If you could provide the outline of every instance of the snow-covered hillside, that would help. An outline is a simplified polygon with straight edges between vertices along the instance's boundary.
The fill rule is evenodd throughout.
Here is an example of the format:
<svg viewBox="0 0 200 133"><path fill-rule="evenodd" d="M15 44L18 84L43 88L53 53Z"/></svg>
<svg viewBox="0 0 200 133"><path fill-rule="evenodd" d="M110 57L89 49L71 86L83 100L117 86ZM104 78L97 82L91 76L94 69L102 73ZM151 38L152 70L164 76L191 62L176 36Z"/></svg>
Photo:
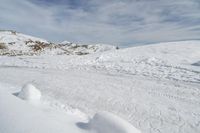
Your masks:
<svg viewBox="0 0 200 133"><path fill-rule="evenodd" d="M58 44L46 41L46 40L30 36L15 32L16 31L0 31L0 55L16 56L29 55L29 56L34 55L41 55L45 54L52 55L61 55L65 54L70 55L84 55L92 53L105 51L118 49L117 48L117 47L109 45L98 44L92 45L88 45L78 44L72 43L65 41L60 44Z"/></svg>
<svg viewBox="0 0 200 133"><path fill-rule="evenodd" d="M25 129L16 127L23 127L24 120L29 121L30 119L28 112L31 114L36 110L34 121L40 121L33 126L37 129L43 121L48 121L37 133L43 131L47 132L51 131L56 133L58 129L62 132L74 130L70 133L137 133L139 129L143 133L200 133L200 80L200 41L183 41L181 42L174 42L155 44L135 47L117 50L112 50L90 54L84 56L72 55L66 55L66 54L51 56L51 54L42 54L38 56L0 56L0 133L12 120L12 124L20 133L31 127ZM31 99L29 98L24 98L24 95L16 95L21 89L23 85L28 83L34 84L38 88L42 95L41 100L39 92L35 91L40 102L34 102L26 101L19 99ZM9 130L12 133L13 130L8 127L5 131ZM65 41L65 46L72 45ZM16 117L13 122L11 115ZM47 129L48 123L52 128ZM19 121L19 123L15 123L14 121ZM11 110L16 110L16 112L10 111ZM20 115L24 116L20 119ZM104 113L106 111L111 113Z"/></svg>

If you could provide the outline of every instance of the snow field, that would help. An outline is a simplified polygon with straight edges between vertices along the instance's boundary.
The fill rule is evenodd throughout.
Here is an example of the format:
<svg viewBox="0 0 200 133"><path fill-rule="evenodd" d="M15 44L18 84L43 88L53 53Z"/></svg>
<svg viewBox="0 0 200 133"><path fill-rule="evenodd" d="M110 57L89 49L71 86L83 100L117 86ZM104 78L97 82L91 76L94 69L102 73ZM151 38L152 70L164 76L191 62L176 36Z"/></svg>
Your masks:
<svg viewBox="0 0 200 133"><path fill-rule="evenodd" d="M47 132L54 133L52 132L88 133L108 133L112 132L121 133L139 131L117 117L120 116L145 133L200 133L200 127L200 70L199 64L200 54L200 41L184 41L182 42L173 42L115 50L102 51L87 55L81 56L58 55L52 56L52 52L42 51L47 54L36 56L26 56L22 55L13 57L3 56L0 57L0 81L7 84L8 86L0 85L0 133L26 133L30 131L34 128L33 133ZM11 83L16 88L21 88L15 86L20 86L25 83L32 83L32 80L42 93L42 99L37 89L31 85L25 86L20 93L22 100L12 95L12 93L6 93L16 89L8 87ZM20 50L26 50L24 42L28 37L22 38L22 44L16 43L16 47L9 42L15 36L15 40L20 41L20 37L15 35L11 35L9 39L7 34L3 37L3 41L7 40L11 48L16 48ZM74 43L73 45L69 46L73 53L83 49ZM83 120L79 117L82 116L82 112L90 117L94 116L87 124L87 120ZM32 107L29 101L40 101L40 106ZM95 113L103 110L114 113L118 116L109 113ZM93 51L93 46L82 46ZM27 121L31 121L25 129L23 126L27 124ZM64 109L64 114L59 112ZM50 125L51 129L45 129ZM46 125L40 126L47 121ZM54 50L54 54L58 53ZM49 103L44 105L44 102ZM18 90L13 92L20 92Z"/></svg>

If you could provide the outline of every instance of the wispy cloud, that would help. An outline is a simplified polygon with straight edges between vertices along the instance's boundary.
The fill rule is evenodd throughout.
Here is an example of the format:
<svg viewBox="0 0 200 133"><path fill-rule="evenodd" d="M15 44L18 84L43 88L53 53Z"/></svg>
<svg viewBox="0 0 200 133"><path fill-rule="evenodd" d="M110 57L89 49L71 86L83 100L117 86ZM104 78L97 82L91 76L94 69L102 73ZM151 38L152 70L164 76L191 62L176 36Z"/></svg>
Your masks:
<svg viewBox="0 0 200 133"><path fill-rule="evenodd" d="M94 0L19 0L0 0L0 28L8 29L12 29L29 34L42 37L53 41L66 40L78 42L95 43L95 42L110 43L118 45L129 45L139 43L145 43L177 40L200 39L200 2L197 0L166 0L168 1L160 0Z"/></svg>

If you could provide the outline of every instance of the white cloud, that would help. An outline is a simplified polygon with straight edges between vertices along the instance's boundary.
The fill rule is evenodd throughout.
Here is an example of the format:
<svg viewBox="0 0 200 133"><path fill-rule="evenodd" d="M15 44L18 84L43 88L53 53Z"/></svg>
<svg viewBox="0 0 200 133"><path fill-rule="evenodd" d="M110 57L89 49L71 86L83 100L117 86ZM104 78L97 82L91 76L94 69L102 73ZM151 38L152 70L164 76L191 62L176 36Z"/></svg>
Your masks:
<svg viewBox="0 0 200 133"><path fill-rule="evenodd" d="M45 5L45 1L43 4L35 3L29 0L0 0L1 3L0 8L0 22L1 28L13 29L30 34L43 37L53 41L64 40L94 43L95 42L111 43L124 45L125 44L133 44L138 42L142 43L178 40L195 39L199 39L200 28L199 30L200 6L198 0L156 0L104 0L88 0L86 5L83 3L74 8L70 8L70 6L64 3L60 4L56 3Z"/></svg>

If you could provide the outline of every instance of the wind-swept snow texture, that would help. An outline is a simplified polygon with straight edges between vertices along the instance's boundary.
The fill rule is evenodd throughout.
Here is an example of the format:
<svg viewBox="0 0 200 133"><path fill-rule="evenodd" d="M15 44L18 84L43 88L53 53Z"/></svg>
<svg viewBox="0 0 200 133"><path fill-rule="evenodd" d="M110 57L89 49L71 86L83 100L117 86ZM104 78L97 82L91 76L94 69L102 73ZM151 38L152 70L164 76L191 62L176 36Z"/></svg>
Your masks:
<svg viewBox="0 0 200 133"><path fill-rule="evenodd" d="M51 56L47 54L39 56L16 56L12 57L0 56L0 81L4 83L20 86L28 82L35 84L40 90L42 94L41 102L46 103L54 108L68 112L68 110L74 109L74 114L80 115L83 112L91 117L97 112L102 111L108 111L126 120L143 133L200 133L200 69L199 65L200 55L200 41L184 41L182 42L173 42L156 44L152 45L135 47L118 50L94 53L82 56L72 55L59 55ZM80 111L75 111L76 108ZM13 89L6 89L9 91Z"/></svg>

